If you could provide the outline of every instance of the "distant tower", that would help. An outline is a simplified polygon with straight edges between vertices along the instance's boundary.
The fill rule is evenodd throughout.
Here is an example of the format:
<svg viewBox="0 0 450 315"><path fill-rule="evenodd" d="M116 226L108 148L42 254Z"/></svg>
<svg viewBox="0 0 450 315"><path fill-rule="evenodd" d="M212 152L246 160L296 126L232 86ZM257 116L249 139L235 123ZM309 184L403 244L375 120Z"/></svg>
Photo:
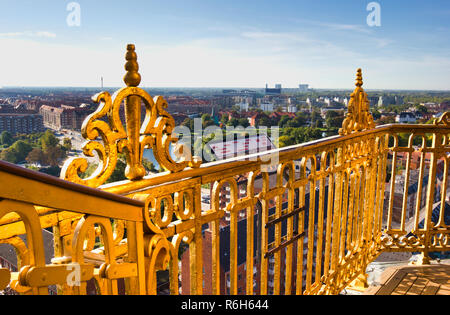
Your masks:
<svg viewBox="0 0 450 315"><path fill-rule="evenodd" d="M104 80L102 76L101 78L101 89L105 88L104 87Z"/></svg>

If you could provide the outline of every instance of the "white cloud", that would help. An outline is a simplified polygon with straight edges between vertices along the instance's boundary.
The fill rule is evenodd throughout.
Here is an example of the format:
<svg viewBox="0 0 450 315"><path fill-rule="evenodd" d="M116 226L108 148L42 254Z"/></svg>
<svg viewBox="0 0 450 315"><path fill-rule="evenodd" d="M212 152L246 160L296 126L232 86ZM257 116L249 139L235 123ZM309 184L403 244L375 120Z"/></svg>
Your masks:
<svg viewBox="0 0 450 315"><path fill-rule="evenodd" d="M314 20L295 18L297 19L290 19L298 23L303 24L310 25L322 28L326 28L327 30L334 31L342 31L356 33L370 34L374 32L367 25L363 24L351 24L337 23L323 22Z"/></svg>
<svg viewBox="0 0 450 315"><path fill-rule="evenodd" d="M0 33L0 37L15 37L24 36L25 34L25 32L10 32L8 33Z"/></svg>
<svg viewBox="0 0 450 315"><path fill-rule="evenodd" d="M109 50L101 46L97 47L87 48L74 45L65 45L54 42L42 42L35 38L31 39L15 38L4 38L0 37L0 47L7 47L9 48L0 50L0 67L2 74L0 77L0 86L18 85L23 86L100 86L100 78L103 74L107 75L110 81L113 75L120 80L122 73L120 72L121 68L120 61L124 59L124 51L119 49Z"/></svg>
<svg viewBox="0 0 450 315"><path fill-rule="evenodd" d="M0 37L41 37L52 38L56 38L56 34L51 32L45 31L25 31L23 32L14 32L4 33L0 33Z"/></svg>
<svg viewBox="0 0 450 315"><path fill-rule="evenodd" d="M49 32L45 31L38 31L37 33L36 31L36 36L39 37L56 38L56 34L54 33Z"/></svg>
<svg viewBox="0 0 450 315"><path fill-rule="evenodd" d="M362 33L367 34L371 34L372 32L373 31L366 26L367 25L347 24L326 23L322 23L316 22L320 26L326 27L334 31L349 31Z"/></svg>
<svg viewBox="0 0 450 315"><path fill-rule="evenodd" d="M145 42L136 42L142 80L141 86L148 87L262 87L266 84L282 83L285 87L295 87L301 82L308 83L316 88L341 88L352 89L356 69L362 67L364 72L365 87L369 89L449 89L447 77L450 70L450 58L431 53L425 56L407 58L393 53L392 56L380 55L376 49L368 53L362 53L359 47L334 43L291 33L254 32L241 33L234 37L207 39L164 45L150 45ZM112 40L107 45L84 46L59 44L55 42L40 42L35 38L0 37L0 46L13 48L0 50L0 68L2 72L0 79L0 86L16 85L29 86L100 86L100 77L104 76L105 86L123 86L126 43L118 43ZM382 46L383 42L375 42L373 46Z"/></svg>

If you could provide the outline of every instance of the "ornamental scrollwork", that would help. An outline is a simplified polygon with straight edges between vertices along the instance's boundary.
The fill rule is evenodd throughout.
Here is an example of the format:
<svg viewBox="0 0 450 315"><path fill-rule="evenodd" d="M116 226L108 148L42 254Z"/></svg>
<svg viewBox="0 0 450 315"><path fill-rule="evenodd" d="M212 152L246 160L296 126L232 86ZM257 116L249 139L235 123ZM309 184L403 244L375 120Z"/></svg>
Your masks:
<svg viewBox="0 0 450 315"><path fill-rule="evenodd" d="M104 184L112 174L116 167L119 153L124 153L127 160L127 167L124 175L130 180L140 180L147 174L142 163L144 149L152 149L155 158L162 168L171 172L179 172L188 167L198 168L202 162L199 158L189 156L190 152L179 147L177 138L172 135L175 128L175 122L172 116L165 110L169 105L162 96L151 97L147 92L137 87L141 81L134 45L128 45L125 68L127 72L124 78L127 87L120 89L112 96L106 91L93 96L93 101L99 105L97 110L86 118L81 130L83 138L88 140L83 149L84 156L93 157L96 152L100 160L98 167L90 177L86 179L81 178L80 174L85 173L88 167L88 161L84 158L73 158L66 161L61 173L61 178L76 183L96 188ZM175 162L170 153L172 144L179 156L179 160ZM120 109L124 102L126 129L121 120ZM145 118L141 126L141 111L142 103L145 107Z"/></svg>
<svg viewBox="0 0 450 315"><path fill-rule="evenodd" d="M436 119L435 120L434 125L437 126L450 126L450 112L446 112L440 117Z"/></svg>
<svg viewBox="0 0 450 315"><path fill-rule="evenodd" d="M348 106L348 111L347 116L344 120L342 128L339 131L339 135L344 136L356 132L358 132L375 128L374 120L370 111L370 104L367 94L362 87L363 85L362 70L358 69L357 71L356 88L352 94Z"/></svg>

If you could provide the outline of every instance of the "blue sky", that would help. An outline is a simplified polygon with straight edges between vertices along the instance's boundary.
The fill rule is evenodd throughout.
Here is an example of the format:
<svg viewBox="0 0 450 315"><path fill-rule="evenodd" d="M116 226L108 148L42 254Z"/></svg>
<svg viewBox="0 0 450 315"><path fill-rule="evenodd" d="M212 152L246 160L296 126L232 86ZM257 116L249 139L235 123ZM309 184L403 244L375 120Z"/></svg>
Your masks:
<svg viewBox="0 0 450 315"><path fill-rule="evenodd" d="M67 26L67 5L72 1L58 0L0 0L0 86L98 86L102 75L107 86L122 86L124 52L127 43L136 43L143 80L141 85L148 87L259 87L280 83L287 87L296 87L300 83L307 83L316 88L352 88L356 69L362 67L367 89L419 89L450 90L450 0L423 1L411 0L378 0L381 7L381 27L370 27L367 23L367 5L372 1L358 0L333 1L329 0L243 0L239 1L195 0L152 0L132 1L80 0L81 27Z"/></svg>

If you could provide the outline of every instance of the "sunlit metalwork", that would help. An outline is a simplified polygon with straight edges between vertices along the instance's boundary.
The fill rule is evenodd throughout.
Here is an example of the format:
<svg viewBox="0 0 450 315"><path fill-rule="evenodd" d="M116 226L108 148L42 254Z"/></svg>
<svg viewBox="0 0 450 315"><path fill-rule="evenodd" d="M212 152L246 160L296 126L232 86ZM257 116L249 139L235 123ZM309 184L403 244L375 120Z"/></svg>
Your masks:
<svg viewBox="0 0 450 315"><path fill-rule="evenodd" d="M163 97L159 96L153 98L145 91L137 87L141 79L138 70L137 58L134 45L129 45L126 57L127 62L125 68L127 72L124 78L127 87L119 90L112 96L107 92L103 92L93 97L93 101L100 104L98 110L87 118L82 127L82 134L85 139L90 140L84 147L84 155L94 157L94 151L98 154L101 163L96 172L87 180L79 178L79 173L85 172L88 166L86 159L80 158L75 158L66 162L61 173L61 177L66 180L96 188L104 184L114 171L119 153L125 153L127 157L127 167L125 173L126 177L131 180L138 180L144 177L146 172L142 163L142 158L145 148L152 148L159 165L172 172L178 172L188 167L199 167L201 161L195 158L183 160L177 163L172 158L169 151L171 144L176 144L177 140L172 134L175 124L174 120L164 109L168 106ZM125 105L126 130L120 119L120 108L123 101ZM141 128L141 102L146 107L146 117ZM102 120L102 117L107 117L109 124ZM96 140L100 136L103 144Z"/></svg>
<svg viewBox="0 0 450 315"><path fill-rule="evenodd" d="M86 159L79 158L66 162L61 181L0 163L0 243L9 244L17 250L20 273L0 268L0 290L7 286L21 294L47 294L49 285L57 285L60 294L92 294L88 284L94 282L96 294L158 294L157 271L168 271L170 294L180 294L180 267L180 250L187 247L189 279L188 293L205 294L204 264L211 265L211 294L223 294L224 280L221 276L221 223L229 219L229 294L238 294L238 262L239 222L242 217L246 218L246 265L245 294L337 294L355 281L363 284L366 267L384 251L423 252L423 263L429 262L429 252L450 250L450 227L443 222L447 196L450 156L450 113L446 113L433 125L389 125L376 128L369 110L367 95L362 88L362 71L358 70L356 87L349 104L349 112L339 136L254 155L202 165L195 159L191 161L187 155L175 162L169 155L169 146L177 141L172 135L174 120L164 109L168 105L162 97L152 98L138 87L140 78L134 45L128 45L125 87L111 96L107 91L93 98L101 105L84 123L82 133L88 141L84 149L86 157L98 153L101 165L89 179L79 178L88 166ZM151 148L157 160L168 172L145 177L142 162L144 148ZM121 151L127 155L126 181L102 186L111 175ZM50 264L45 264L44 247L41 232L42 228L53 228L55 256ZM274 151L278 155L277 166L272 172L261 167ZM202 210L201 189L209 186L212 201ZM68 280L75 265L80 267L79 285L69 285ZM407 189L415 177L419 184L412 204ZM126 129L122 124L119 113L122 101L125 105ZM412 170L411 155L420 154L418 169ZM437 223L432 221L437 199L440 206ZM146 116L141 128L140 109L144 103ZM406 154L406 165L399 167L399 154ZM247 178L243 188L237 180L241 175ZM210 234L210 241L203 237L206 225ZM400 141L405 134L410 138L406 145ZM225 194L230 198L224 205L220 200ZM24 234L28 236L26 245L19 236ZM210 248L212 252L205 254L205 248ZM438 168L442 179L438 182Z"/></svg>
<svg viewBox="0 0 450 315"><path fill-rule="evenodd" d="M367 94L362 87L363 85L362 70L359 68L357 72L356 87L355 91L351 94L351 98L348 107L348 113L346 119L344 120L342 129L339 132L341 136L346 135L352 133L375 128L375 124L369 108L369 102Z"/></svg>

